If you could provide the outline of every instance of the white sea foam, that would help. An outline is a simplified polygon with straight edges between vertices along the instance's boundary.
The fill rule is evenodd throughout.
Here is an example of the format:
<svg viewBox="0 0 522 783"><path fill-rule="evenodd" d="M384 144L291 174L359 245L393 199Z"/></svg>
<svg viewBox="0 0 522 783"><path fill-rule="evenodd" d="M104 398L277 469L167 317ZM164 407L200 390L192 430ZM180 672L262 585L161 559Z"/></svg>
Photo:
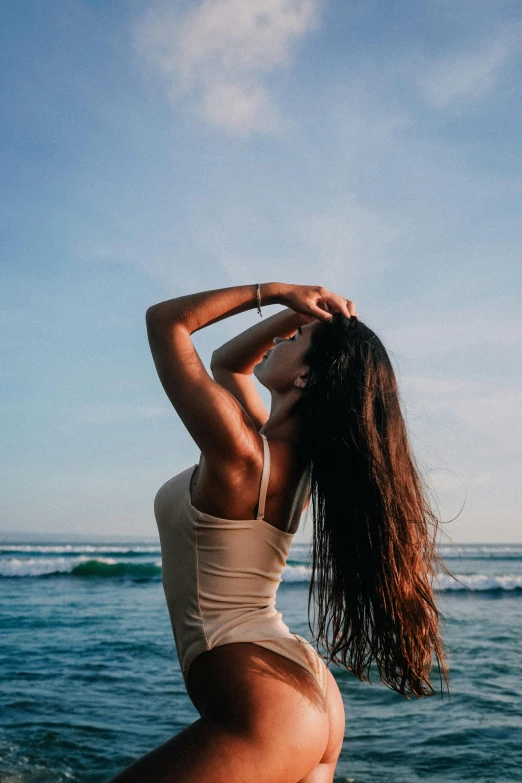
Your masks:
<svg viewBox="0 0 522 783"><path fill-rule="evenodd" d="M522 590L522 575L496 575L490 576L482 574L462 575L457 574L455 579L444 574L440 574L434 579L433 584L434 589L439 592L462 591L469 590L474 592L507 591ZM311 569L304 566L286 566L283 575L283 582L308 582L311 576Z"/></svg>
<svg viewBox="0 0 522 783"><path fill-rule="evenodd" d="M7 577L36 577L59 573L63 574L70 573L80 564L89 561L93 561L109 565L115 565L126 561L105 557L92 558L86 555L72 557L22 557L0 558L0 576ZM303 565L286 566L282 578L284 582L306 582L310 579L311 569ZM153 564L161 569L162 563L160 559Z"/></svg>
<svg viewBox="0 0 522 783"><path fill-rule="evenodd" d="M93 563L93 568L88 572L101 577L109 576L117 570L118 574L144 572L151 566L161 568L161 560L142 562L128 561L111 557L91 557L86 554L72 556L0 557L0 577L39 577L55 574L70 574L81 564L88 562ZM483 574L456 574L455 579L445 574L440 574L433 580L433 586L436 591L443 592L463 591L484 592L522 590L522 575L508 574L487 575ZM282 574L282 582L287 583L308 583L311 577L311 568L304 565L287 565ZM96 569L96 564L103 566L115 566L115 569Z"/></svg>
<svg viewBox="0 0 522 783"><path fill-rule="evenodd" d="M86 556L78 556L80 557L30 558L6 558L0 560L0 576L7 577L38 577L56 573L71 573L73 569L81 563L93 559ZM97 561L107 564L116 564L118 561L112 558L96 558Z"/></svg>
<svg viewBox="0 0 522 783"><path fill-rule="evenodd" d="M308 582L311 577L311 568L303 565L297 565L295 566L286 566L282 575L282 582Z"/></svg>
<svg viewBox="0 0 522 783"><path fill-rule="evenodd" d="M434 580L433 586L436 590L444 592L449 591L458 591L469 590L474 592L491 591L507 591L522 590L522 575L505 575L489 576L481 574L465 575L456 574L454 579L444 574L440 574Z"/></svg>
<svg viewBox="0 0 522 783"><path fill-rule="evenodd" d="M50 545L5 543L0 545L0 553L55 554L101 554L106 553L123 554L140 553L138 554L158 553L160 549L159 545L116 545L106 544L102 545L80 544L66 544Z"/></svg>
<svg viewBox="0 0 522 783"><path fill-rule="evenodd" d="M137 554L141 555L159 553L160 549L159 544L113 544L109 543L99 544L62 543L58 544L8 543L0 543L0 553L6 554L10 553L70 555L91 554L105 554L126 555ZM450 545L446 544L440 546L439 553L444 558L453 559L457 558L468 559L515 559L522 558L522 545ZM299 542L294 542L291 547L294 552L309 550L310 544Z"/></svg>
<svg viewBox="0 0 522 783"><path fill-rule="evenodd" d="M522 559L522 545L469 545L441 545L439 549L439 553L443 559Z"/></svg>

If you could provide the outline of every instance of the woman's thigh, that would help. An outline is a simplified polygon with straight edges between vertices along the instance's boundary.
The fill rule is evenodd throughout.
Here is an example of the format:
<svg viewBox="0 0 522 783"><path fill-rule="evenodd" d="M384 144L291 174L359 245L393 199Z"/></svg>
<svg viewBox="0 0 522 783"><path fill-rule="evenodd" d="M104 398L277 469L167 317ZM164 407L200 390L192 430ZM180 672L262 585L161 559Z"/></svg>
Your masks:
<svg viewBox="0 0 522 783"><path fill-rule="evenodd" d="M203 783L285 783L297 783L307 771L313 768L317 762L312 753L308 763L301 748L296 749L294 758L290 760L288 751L278 755L276 747L270 743L267 747L259 739L232 732L201 717L180 733L145 755L112 779L109 783Z"/></svg>

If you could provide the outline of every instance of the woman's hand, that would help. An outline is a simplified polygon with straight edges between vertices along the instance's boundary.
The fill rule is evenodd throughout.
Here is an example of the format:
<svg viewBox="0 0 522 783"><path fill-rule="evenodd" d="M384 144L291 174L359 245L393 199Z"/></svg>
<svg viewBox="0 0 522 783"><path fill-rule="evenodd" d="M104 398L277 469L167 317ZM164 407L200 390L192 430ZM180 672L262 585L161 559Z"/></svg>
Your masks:
<svg viewBox="0 0 522 783"><path fill-rule="evenodd" d="M339 311L347 317L357 316L355 304L341 296L334 293L323 287L285 284L282 288L281 297L283 304L306 317L308 322L314 319L325 321L330 320L333 312Z"/></svg>

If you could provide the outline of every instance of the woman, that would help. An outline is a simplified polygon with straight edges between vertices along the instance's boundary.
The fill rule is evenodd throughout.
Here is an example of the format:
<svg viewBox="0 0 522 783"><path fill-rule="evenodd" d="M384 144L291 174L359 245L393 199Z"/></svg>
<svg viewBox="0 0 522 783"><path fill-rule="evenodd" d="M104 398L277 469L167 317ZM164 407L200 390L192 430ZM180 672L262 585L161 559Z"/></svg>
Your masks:
<svg viewBox="0 0 522 783"><path fill-rule="evenodd" d="M393 371L381 341L358 320L354 303L321 287L270 283L208 291L161 302L147 310L148 337L157 371L169 399L201 451L200 463L163 484L154 502L161 543L164 586L185 686L201 717L189 727L137 761L112 780L116 783L196 783L325 783L332 781L344 737L345 717L339 688L324 662L307 640L290 632L275 608L275 595L293 537L311 492L314 522L312 572L308 605L317 590L318 640L326 648L331 662L341 663L362 679L368 679L370 664L375 664L383 682L400 693L420 696L433 693L429 675L434 656L442 676L446 673L430 579L436 558L433 549L435 521L426 502L409 449ZM191 334L207 325L262 304L283 304L288 307L229 341L213 354L210 379L192 343ZM251 379L252 373L271 392L271 412L267 413Z"/></svg>

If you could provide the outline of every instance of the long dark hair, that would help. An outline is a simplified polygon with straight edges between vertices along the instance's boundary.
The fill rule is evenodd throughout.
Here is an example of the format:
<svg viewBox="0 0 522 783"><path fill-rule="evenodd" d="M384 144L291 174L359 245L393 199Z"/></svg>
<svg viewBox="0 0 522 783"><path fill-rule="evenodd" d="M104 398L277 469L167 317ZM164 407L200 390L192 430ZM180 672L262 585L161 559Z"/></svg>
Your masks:
<svg viewBox="0 0 522 783"><path fill-rule="evenodd" d="M309 626L315 640L328 652L328 662L341 663L362 680L370 680L370 665L375 664L382 682L403 695L427 696L435 693L430 677L434 656L437 662L441 689L449 681L439 629L441 617L435 602L431 581L437 565L443 567L436 552L437 519L427 502L425 489L409 445L395 376L388 354L376 334L358 319L337 313L314 329L304 360L309 369L308 381L294 410L300 416L300 445L311 467L313 526L312 570L308 601ZM317 634L310 623L310 606L318 609Z"/></svg>

